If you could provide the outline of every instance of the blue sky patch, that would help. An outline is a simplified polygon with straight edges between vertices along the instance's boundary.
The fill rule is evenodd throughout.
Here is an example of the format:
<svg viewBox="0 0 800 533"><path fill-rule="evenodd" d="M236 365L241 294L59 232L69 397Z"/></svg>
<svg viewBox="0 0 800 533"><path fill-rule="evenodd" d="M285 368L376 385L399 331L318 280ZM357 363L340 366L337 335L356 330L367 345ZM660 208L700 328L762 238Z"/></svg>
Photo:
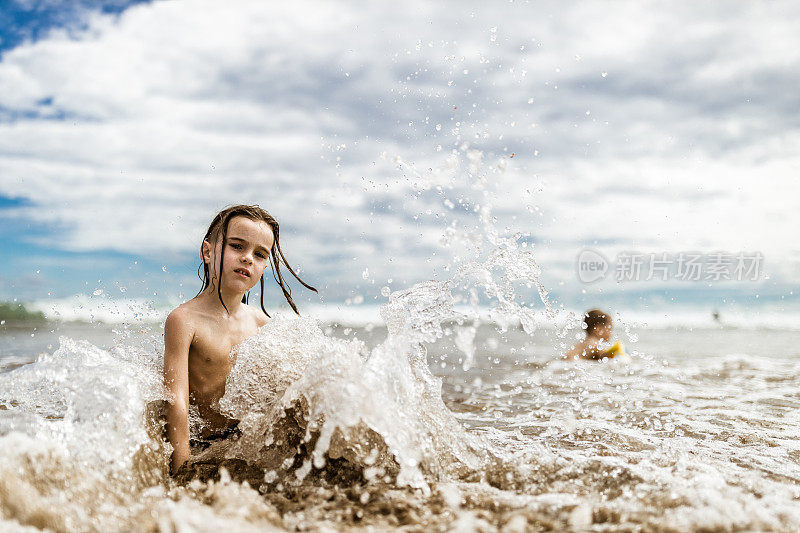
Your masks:
<svg viewBox="0 0 800 533"><path fill-rule="evenodd" d="M0 57L6 51L14 48L27 41L36 41L47 36L53 28L65 28L69 30L84 29L86 14L95 11L108 14L119 14L135 4L150 3L150 0L74 0L63 2L54 2L42 0L24 1L11 0L0 3Z"/></svg>
<svg viewBox="0 0 800 533"><path fill-rule="evenodd" d="M18 197L11 197L0 194L0 210L11 208L20 207L24 207L32 205L30 201L26 198Z"/></svg>

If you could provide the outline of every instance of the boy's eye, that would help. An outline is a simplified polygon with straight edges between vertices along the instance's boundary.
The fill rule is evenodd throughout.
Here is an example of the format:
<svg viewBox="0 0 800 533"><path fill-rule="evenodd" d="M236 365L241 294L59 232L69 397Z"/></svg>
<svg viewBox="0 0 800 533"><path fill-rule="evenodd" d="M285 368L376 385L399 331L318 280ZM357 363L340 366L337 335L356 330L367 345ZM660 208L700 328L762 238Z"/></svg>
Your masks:
<svg viewBox="0 0 800 533"><path fill-rule="evenodd" d="M241 249L242 246L240 244L236 243L230 243L230 246L235 249Z"/></svg>
<svg viewBox="0 0 800 533"><path fill-rule="evenodd" d="M260 258L266 258L266 255L260 252L255 254L257 255L256 256Z"/></svg>

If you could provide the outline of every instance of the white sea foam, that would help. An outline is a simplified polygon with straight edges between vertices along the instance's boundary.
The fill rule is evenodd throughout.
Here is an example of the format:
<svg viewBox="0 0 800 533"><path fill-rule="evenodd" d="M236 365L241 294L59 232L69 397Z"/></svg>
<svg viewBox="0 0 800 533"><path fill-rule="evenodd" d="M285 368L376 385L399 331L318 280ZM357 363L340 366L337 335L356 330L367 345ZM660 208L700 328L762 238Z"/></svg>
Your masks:
<svg viewBox="0 0 800 533"><path fill-rule="evenodd" d="M431 342L442 336L441 321L452 316L452 298L445 284L428 283L394 293L381 313L389 326L389 337L368 353L358 340L345 341L326 337L315 321L287 316L277 317L237 349L235 366L229 377L226 394L219 404L227 413L242 420L243 437L227 455L262 465L264 442L286 439L286 435L273 435L280 417L285 417L284 411L300 400L309 428L316 427L318 434L313 452L298 474L301 478L313 467L322 469L335 432L358 432L362 426L374 433L400 467L396 482L428 490L425 473L464 468L478 469L480 462L475 451L482 449L479 440L465 433L442 403L440 384L427 367L421 342ZM350 451L353 461L362 461L365 467L371 466L370 455L379 453L376 442L365 453L357 451L363 444L361 435ZM347 453L337 449L336 456Z"/></svg>

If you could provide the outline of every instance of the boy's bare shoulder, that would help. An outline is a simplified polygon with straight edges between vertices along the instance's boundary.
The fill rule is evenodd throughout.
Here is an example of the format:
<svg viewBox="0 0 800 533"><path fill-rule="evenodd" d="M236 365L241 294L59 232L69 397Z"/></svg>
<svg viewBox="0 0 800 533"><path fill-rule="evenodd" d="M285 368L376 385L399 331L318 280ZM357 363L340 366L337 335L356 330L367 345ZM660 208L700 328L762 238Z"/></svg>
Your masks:
<svg viewBox="0 0 800 533"><path fill-rule="evenodd" d="M246 306L250 311L253 318L258 328L261 328L269 322L269 319L262 310L252 306Z"/></svg>
<svg viewBox="0 0 800 533"><path fill-rule="evenodd" d="M193 329L196 325L198 317L198 312L193 306L191 301L182 304L171 311L167 317L165 324L165 329L175 329L180 330Z"/></svg>
<svg viewBox="0 0 800 533"><path fill-rule="evenodd" d="M176 357L181 358L188 353L189 348L194 344L197 330L196 321L193 313L182 305L170 312L164 324L165 360Z"/></svg>

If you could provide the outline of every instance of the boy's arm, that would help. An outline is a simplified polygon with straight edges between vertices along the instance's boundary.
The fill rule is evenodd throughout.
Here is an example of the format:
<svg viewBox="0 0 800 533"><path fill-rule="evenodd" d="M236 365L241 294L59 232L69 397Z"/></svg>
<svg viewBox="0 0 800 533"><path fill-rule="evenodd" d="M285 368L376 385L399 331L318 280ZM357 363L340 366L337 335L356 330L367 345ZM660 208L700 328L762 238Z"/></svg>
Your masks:
<svg viewBox="0 0 800 533"><path fill-rule="evenodd" d="M168 395L167 417L167 436L174 449L171 462L171 472L175 473L179 467L190 458L188 412L189 400L188 365L189 350L193 336L193 329L187 318L186 313L180 310L174 310L168 317L165 324L164 380Z"/></svg>

